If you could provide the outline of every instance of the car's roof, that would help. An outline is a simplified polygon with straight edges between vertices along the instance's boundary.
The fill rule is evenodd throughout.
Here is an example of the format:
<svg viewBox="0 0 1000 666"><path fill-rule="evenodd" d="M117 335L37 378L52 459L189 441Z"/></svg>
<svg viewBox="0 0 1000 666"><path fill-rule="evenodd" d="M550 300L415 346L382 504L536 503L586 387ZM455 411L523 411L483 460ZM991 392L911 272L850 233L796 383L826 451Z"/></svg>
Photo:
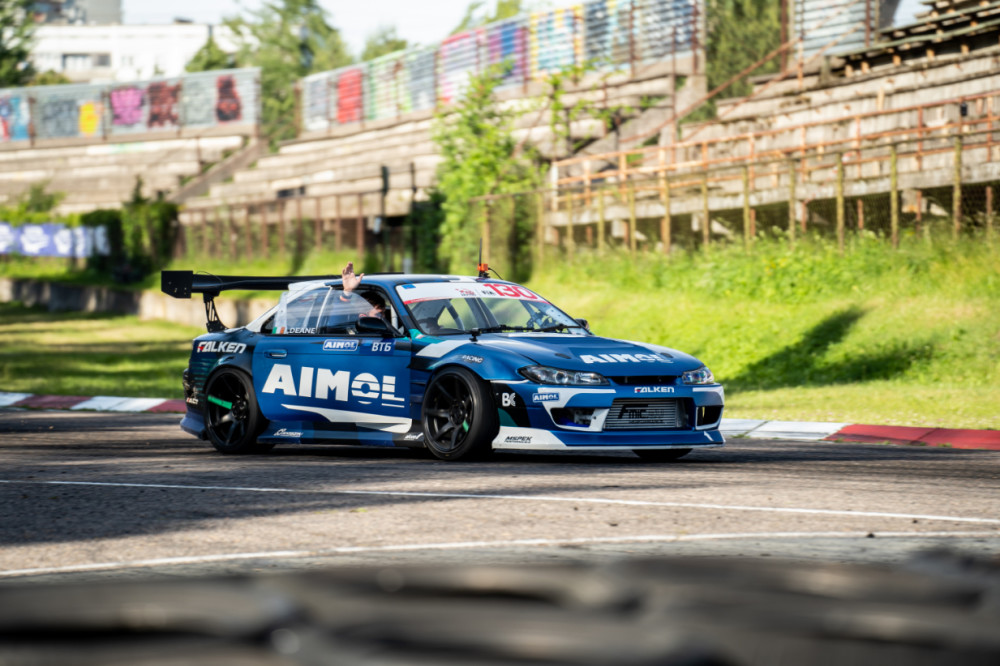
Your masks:
<svg viewBox="0 0 1000 666"><path fill-rule="evenodd" d="M439 282L465 282L469 283L486 282L508 284L515 284L496 278L480 278L472 276L468 276L441 274L387 273L365 273L362 285L378 286L388 289L400 285ZM296 290L320 287L326 285L340 285L341 279L332 280L313 280L293 283L289 285L289 290Z"/></svg>

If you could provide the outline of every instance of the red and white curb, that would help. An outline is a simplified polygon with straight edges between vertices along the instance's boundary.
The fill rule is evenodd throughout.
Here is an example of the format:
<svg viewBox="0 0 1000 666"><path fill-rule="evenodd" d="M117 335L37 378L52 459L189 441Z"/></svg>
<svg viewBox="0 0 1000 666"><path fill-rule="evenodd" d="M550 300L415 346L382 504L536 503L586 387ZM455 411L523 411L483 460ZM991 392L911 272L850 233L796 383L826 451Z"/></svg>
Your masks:
<svg viewBox="0 0 1000 666"><path fill-rule="evenodd" d="M182 413L187 409L184 400L153 398L133 398L106 396L87 397L81 396L42 395L0 392L0 407L19 407L37 409L72 410L77 411Z"/></svg>
<svg viewBox="0 0 1000 666"><path fill-rule="evenodd" d="M723 419L720 429L724 436L731 438L737 437L805 441L831 441L947 447L958 449L977 449L1000 450L1000 430L980 430L817 422L777 421L742 419ZM186 403L179 399L66 396L0 392L0 407L85 411L118 412L182 413L186 410Z"/></svg>

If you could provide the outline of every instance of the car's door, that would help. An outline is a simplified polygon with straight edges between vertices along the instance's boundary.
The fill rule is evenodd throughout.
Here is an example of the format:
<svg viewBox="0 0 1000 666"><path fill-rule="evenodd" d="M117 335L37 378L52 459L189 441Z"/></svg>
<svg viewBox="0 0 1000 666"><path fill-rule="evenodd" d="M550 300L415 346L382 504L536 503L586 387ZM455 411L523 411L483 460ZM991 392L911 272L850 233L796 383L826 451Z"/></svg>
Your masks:
<svg viewBox="0 0 1000 666"><path fill-rule="evenodd" d="M326 287L282 300L275 318L275 328L255 348L253 360L254 386L263 415L271 421L301 421L327 424L322 430L350 433L401 433L409 431L410 340L396 335L366 333L353 326L328 327L326 323L334 319L341 321L344 314L331 315L340 292Z"/></svg>

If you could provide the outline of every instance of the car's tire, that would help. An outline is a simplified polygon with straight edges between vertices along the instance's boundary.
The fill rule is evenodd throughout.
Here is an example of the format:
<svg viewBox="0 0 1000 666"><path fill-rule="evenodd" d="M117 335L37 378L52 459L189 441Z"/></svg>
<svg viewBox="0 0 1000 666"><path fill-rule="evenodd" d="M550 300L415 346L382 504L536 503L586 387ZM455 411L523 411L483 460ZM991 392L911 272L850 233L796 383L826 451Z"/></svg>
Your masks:
<svg viewBox="0 0 1000 666"><path fill-rule="evenodd" d="M259 444L256 440L266 425L266 421L260 411L250 378L243 372L234 368L222 368L211 375L205 384L205 400L204 419L206 431L209 440L218 451L227 454L263 453L272 448L273 444Z"/></svg>
<svg viewBox="0 0 1000 666"><path fill-rule="evenodd" d="M463 368L455 367L444 369L432 378L424 395L422 411L422 421L425 445L436 458L449 461L480 459L491 453L493 440L498 432L499 424L496 408L486 384L470 371Z"/></svg>
<svg viewBox="0 0 1000 666"><path fill-rule="evenodd" d="M674 449L634 449L633 451L640 459L650 462L668 462L675 461L690 453L692 449L688 448L678 448Z"/></svg>

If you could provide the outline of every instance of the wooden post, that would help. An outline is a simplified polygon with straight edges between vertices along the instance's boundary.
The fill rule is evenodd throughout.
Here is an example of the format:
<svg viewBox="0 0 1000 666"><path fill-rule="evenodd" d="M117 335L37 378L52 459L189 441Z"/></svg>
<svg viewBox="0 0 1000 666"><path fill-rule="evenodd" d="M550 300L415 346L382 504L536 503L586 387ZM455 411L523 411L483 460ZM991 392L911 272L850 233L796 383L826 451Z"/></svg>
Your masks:
<svg viewBox="0 0 1000 666"><path fill-rule="evenodd" d="M598 255L603 255L605 250L605 229L606 223L605 200L605 191L602 187L598 194L598 210L597 233L597 249Z"/></svg>
<svg viewBox="0 0 1000 666"><path fill-rule="evenodd" d="M665 173L661 172L660 179L660 196L664 209L664 213L661 220L660 233L663 254L669 256L671 251L672 237L671 212L671 198L670 185Z"/></svg>
<svg viewBox="0 0 1000 666"><path fill-rule="evenodd" d="M707 170L703 172L703 176L701 184L701 188L703 208L702 233L703 239L703 247L707 250L710 246L710 224L709 217L710 213L709 208L708 183L708 173Z"/></svg>
<svg viewBox="0 0 1000 666"><path fill-rule="evenodd" d="M301 257L304 251L304 237L302 205L302 198L301 195L296 197L296 215L297 219L296 230L296 256Z"/></svg>
<svg viewBox="0 0 1000 666"><path fill-rule="evenodd" d="M743 192L743 220L744 242L745 250L749 250L753 242L753 236L751 235L750 194L749 167L745 165L742 168Z"/></svg>
<svg viewBox="0 0 1000 666"><path fill-rule="evenodd" d="M987 185L985 189L986 205L986 226L987 238L989 242L992 242L994 229L994 220L993 222L994 212L993 197L994 193L992 185Z"/></svg>
<svg viewBox="0 0 1000 666"><path fill-rule="evenodd" d="M575 195L571 189L567 194L567 221L566 228L565 245L568 263L572 264L574 259L575 242L574 237L574 221Z"/></svg>
<svg viewBox="0 0 1000 666"><path fill-rule="evenodd" d="M210 236L209 231L209 226L207 214L207 209L203 208L201 211L201 230L202 252L203 256L206 258L210 256L210 247L211 247L209 239Z"/></svg>
<svg viewBox="0 0 1000 666"><path fill-rule="evenodd" d="M628 185L629 222L629 247L630 255L634 256L637 249L637 224L636 215L635 192L634 183L630 181Z"/></svg>
<svg viewBox="0 0 1000 666"><path fill-rule="evenodd" d="M836 224L838 248L840 254L844 255L845 233L845 211L844 188L844 174L843 153L838 153L837 158L836 191Z"/></svg>
<svg viewBox="0 0 1000 666"><path fill-rule="evenodd" d="M482 249L484 260L487 264L490 260L491 256L491 203L489 199L482 199L483 213L483 219L481 229L481 235Z"/></svg>
<svg viewBox="0 0 1000 666"><path fill-rule="evenodd" d="M962 222L962 152L963 144L961 136L955 137L954 144L954 161L953 184L953 236L956 240L961 230Z"/></svg>
<svg viewBox="0 0 1000 666"><path fill-rule="evenodd" d="M336 195L336 214L335 237L335 242L334 249L338 252L342 249L343 233L343 223L341 203L342 195Z"/></svg>
<svg viewBox="0 0 1000 666"><path fill-rule="evenodd" d="M788 234L790 245L794 248L796 237L796 214L795 210L796 194L796 171L793 159L789 159L788 164L789 189L788 202Z"/></svg>
<svg viewBox="0 0 1000 666"><path fill-rule="evenodd" d="M279 261L284 262L286 258L286 235L285 212L285 200L278 200L278 224L277 231L279 251Z"/></svg>
<svg viewBox="0 0 1000 666"><path fill-rule="evenodd" d="M253 245L252 228L250 214L250 205L246 204L244 207L244 221L245 237L246 259L252 261L253 259Z"/></svg>
<svg viewBox="0 0 1000 666"><path fill-rule="evenodd" d="M229 257L231 261L236 261L237 257L236 238L233 211L232 205L227 205L227 217L225 229L225 233L228 238Z"/></svg>
<svg viewBox="0 0 1000 666"><path fill-rule="evenodd" d="M892 248L897 249L899 245L899 208L898 185L898 153L896 144L891 145L890 160L890 216L891 238Z"/></svg>
<svg viewBox="0 0 1000 666"><path fill-rule="evenodd" d="M545 218L545 205L543 192L538 192L537 197L536 243L537 260L539 269L543 268L545 251L545 237L546 233Z"/></svg>
<svg viewBox="0 0 1000 666"><path fill-rule="evenodd" d="M314 250L321 250L323 245L323 231L322 229L323 221L321 213L321 204L320 197L316 196L315 199L315 208L314 233Z"/></svg>
<svg viewBox="0 0 1000 666"><path fill-rule="evenodd" d="M357 208L356 231L356 249L358 258L363 257L365 250L365 221L363 211L363 194L357 193Z"/></svg>
<svg viewBox="0 0 1000 666"><path fill-rule="evenodd" d="M864 205L863 200L860 196L857 200L857 227L859 231L863 231L865 227L864 210Z"/></svg>
<svg viewBox="0 0 1000 666"><path fill-rule="evenodd" d="M265 202L260 205L262 237L262 253L265 258L269 258L270 242L269 226L267 213L269 204Z"/></svg>

